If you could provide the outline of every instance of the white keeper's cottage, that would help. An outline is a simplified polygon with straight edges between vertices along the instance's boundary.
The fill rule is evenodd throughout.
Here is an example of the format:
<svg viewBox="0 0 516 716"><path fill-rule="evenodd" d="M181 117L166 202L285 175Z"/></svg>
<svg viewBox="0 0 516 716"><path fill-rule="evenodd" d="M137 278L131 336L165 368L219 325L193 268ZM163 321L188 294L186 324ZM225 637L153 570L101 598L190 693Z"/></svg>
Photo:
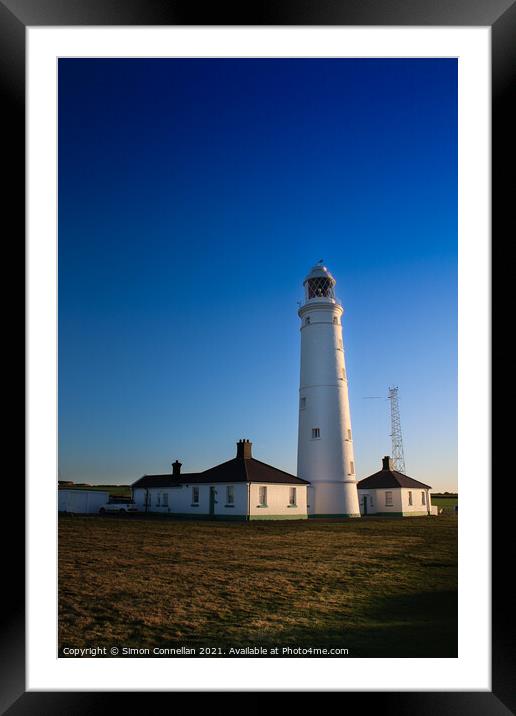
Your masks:
<svg viewBox="0 0 516 716"><path fill-rule="evenodd" d="M393 469L392 459L386 455L382 461L382 470L381 470L358 482L358 490L361 515L372 515L398 517L438 515L438 508L431 505L430 492L431 486L427 485Z"/></svg>
<svg viewBox="0 0 516 716"><path fill-rule="evenodd" d="M307 494L308 482L253 458L252 453L252 443L248 440L240 440L237 444L237 454L233 459L199 473L181 473L181 463L176 460L172 465L172 473L161 475L144 475L132 485L133 500L141 510L187 517L197 517L217 519L258 520L306 519L308 515L307 506Z"/></svg>

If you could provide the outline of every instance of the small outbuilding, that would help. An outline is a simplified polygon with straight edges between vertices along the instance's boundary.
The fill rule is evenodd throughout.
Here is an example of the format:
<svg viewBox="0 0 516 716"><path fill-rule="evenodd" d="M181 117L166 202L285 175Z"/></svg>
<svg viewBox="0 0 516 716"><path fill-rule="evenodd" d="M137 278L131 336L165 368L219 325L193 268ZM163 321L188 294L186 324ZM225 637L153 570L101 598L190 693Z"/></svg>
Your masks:
<svg viewBox="0 0 516 716"><path fill-rule="evenodd" d="M76 489L58 488L58 511L77 514L87 514L98 513L100 507L109 501L109 491L81 489Z"/></svg>
<svg viewBox="0 0 516 716"><path fill-rule="evenodd" d="M140 509L147 512L166 513L184 517L216 519L257 520L307 519L307 481L253 458L252 453L252 443L248 440L240 440L237 444L237 455L232 459L199 473L181 473L181 463L176 460L172 465L172 473L161 475L144 475L132 485L133 500Z"/></svg>
<svg viewBox="0 0 516 716"><path fill-rule="evenodd" d="M392 459L386 455L382 461L382 469L357 483L361 515L372 515L397 517L414 516L424 516L437 513L437 508L431 506L430 495L431 486L425 484L393 469Z"/></svg>

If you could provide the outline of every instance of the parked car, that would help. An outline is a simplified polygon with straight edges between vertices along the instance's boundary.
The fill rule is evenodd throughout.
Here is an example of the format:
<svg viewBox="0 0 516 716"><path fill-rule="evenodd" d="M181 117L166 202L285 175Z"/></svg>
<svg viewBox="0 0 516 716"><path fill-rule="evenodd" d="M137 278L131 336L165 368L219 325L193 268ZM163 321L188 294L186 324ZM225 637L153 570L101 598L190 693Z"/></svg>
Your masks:
<svg viewBox="0 0 516 716"><path fill-rule="evenodd" d="M99 514L114 513L122 514L125 513L133 513L141 511L135 503L127 502L110 502L102 505L98 510Z"/></svg>

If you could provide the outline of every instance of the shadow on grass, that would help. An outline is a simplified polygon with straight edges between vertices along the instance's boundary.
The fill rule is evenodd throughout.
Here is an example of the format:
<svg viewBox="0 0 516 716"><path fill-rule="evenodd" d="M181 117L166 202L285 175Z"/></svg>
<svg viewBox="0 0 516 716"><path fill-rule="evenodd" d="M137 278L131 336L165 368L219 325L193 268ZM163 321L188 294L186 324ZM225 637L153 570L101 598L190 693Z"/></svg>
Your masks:
<svg viewBox="0 0 516 716"><path fill-rule="evenodd" d="M405 658L457 658L457 619L458 611L456 590L455 591L424 592L400 596L372 598L370 609L352 624L343 624L341 629L335 628L327 629L322 625L279 632L275 640L270 634L264 639L256 639L257 644L282 647L347 648L349 657L376 658L398 657Z"/></svg>
<svg viewBox="0 0 516 716"><path fill-rule="evenodd" d="M372 600L371 608L352 624L343 624L341 629L315 625L311 628L303 628L279 632L276 637L257 638L255 643L267 646L314 648L345 648L349 650L348 657L377 658L399 657L404 658L457 658L457 591L442 591L438 592L425 592L393 597L377 597ZM303 654L308 658L315 654ZM283 656L296 656L287 653Z"/></svg>
<svg viewBox="0 0 516 716"><path fill-rule="evenodd" d="M369 611L365 612L352 624L342 623L341 629L334 625L331 629L322 624L272 632L268 630L263 632L255 631L251 637L229 639L224 637L203 639L201 635L179 641L163 640L159 647L179 648L186 645L195 648L196 652L192 654L177 654L186 657L197 657L201 646L214 649L213 658L222 658L230 656L234 658L270 658L270 649L279 648L275 656L286 658L330 658L457 658L457 591L441 591L437 592L424 592L400 596L374 598ZM289 650L308 649L348 649L348 654L300 653ZM229 653L229 649L243 649L247 647L266 647L267 653ZM160 654L154 654L140 655L160 659ZM138 647L136 632L136 643L129 645Z"/></svg>
<svg viewBox="0 0 516 716"><path fill-rule="evenodd" d="M457 657L458 642L457 625L458 612L457 591L448 591L426 592L385 597L377 597L371 600L371 607L367 613L367 622L362 629L358 623L348 630L344 629L338 641L348 642L349 656L362 657ZM337 635L327 635L329 641L334 643ZM321 633L313 637L324 640L325 635Z"/></svg>

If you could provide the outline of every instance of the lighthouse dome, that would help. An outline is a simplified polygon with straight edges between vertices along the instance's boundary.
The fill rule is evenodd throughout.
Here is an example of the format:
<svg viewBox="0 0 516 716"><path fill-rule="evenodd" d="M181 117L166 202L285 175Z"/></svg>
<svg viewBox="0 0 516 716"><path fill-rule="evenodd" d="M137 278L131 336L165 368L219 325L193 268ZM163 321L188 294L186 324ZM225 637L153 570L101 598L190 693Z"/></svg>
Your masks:
<svg viewBox="0 0 516 716"><path fill-rule="evenodd" d="M334 278L327 268L321 262L313 266L311 270L305 278L303 284L305 287L305 300L326 298L327 299L335 299L334 287L336 283Z"/></svg>

